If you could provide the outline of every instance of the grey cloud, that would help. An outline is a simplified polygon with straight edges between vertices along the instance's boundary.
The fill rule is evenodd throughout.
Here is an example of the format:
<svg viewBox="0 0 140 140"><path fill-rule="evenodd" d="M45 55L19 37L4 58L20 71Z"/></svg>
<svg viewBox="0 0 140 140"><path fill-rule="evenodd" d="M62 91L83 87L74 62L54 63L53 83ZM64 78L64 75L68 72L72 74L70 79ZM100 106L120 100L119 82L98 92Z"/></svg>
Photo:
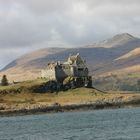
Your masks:
<svg viewBox="0 0 140 140"><path fill-rule="evenodd" d="M72 1L60 0L40 0L42 1L34 0L22 0L19 2L18 0L16 1L20 3L19 4L23 6L28 9L28 10L34 14L39 15L37 16L42 16L44 15L56 13L59 14L57 13L62 14L64 12L71 10L72 5L74 4L73 1L73 0Z"/></svg>
<svg viewBox="0 0 140 140"><path fill-rule="evenodd" d="M36 43L46 41L51 41L52 35L51 31L54 30L61 36L62 41L67 41L72 44L79 44L83 43L83 38L86 38L85 42L89 42L88 37L90 38L91 35L96 36L96 30L102 29L104 34L111 35L107 32L112 25L117 28L118 24L116 26L115 22L120 24L121 27L126 21L127 16L129 20L127 20L128 24L135 23L137 24L137 20L133 20L138 18L140 13L139 6L140 2L137 0L133 1L127 0L120 0L116 1L108 0L101 1L95 0L75 0L67 1L63 0L59 1L54 0L48 1L50 0L44 0L40 1L36 0L14 0L14 3L11 3L11 7L8 14L1 17L2 23L0 23L0 28L1 32L0 37L0 44L7 46L29 46ZM105 24L107 30L104 29ZM93 42L96 41L93 37ZM4 3L6 7L6 2L4 2ZM11 0L8 1L11 2Z"/></svg>
<svg viewBox="0 0 140 140"><path fill-rule="evenodd" d="M140 27L140 9L139 11L140 4L140 0L101 0L103 1L95 0L50 0L4 0L0 0L0 49L4 48L12 50L17 49L18 51L18 56L28 51L44 47L57 46L70 46L86 44L90 44L94 42L108 38L118 33L128 32L135 36L140 37L139 29ZM6 50L2 57L4 62L0 61L0 63L8 62L11 58L15 58L9 55L9 59L6 59L7 55ZM15 54L14 50L12 53Z"/></svg>

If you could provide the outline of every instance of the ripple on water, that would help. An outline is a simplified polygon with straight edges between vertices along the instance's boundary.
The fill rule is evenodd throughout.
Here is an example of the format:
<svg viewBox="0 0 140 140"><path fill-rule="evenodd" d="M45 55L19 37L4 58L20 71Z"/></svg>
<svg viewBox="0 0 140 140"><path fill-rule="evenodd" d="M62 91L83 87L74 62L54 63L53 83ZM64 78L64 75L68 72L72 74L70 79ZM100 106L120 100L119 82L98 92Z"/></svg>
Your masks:
<svg viewBox="0 0 140 140"><path fill-rule="evenodd" d="M99 140L140 140L140 108L132 108L130 109L114 109L90 111L80 112L58 113L51 114L33 115L24 116L10 117L0 117L0 140L64 140L94 140L92 139Z"/></svg>

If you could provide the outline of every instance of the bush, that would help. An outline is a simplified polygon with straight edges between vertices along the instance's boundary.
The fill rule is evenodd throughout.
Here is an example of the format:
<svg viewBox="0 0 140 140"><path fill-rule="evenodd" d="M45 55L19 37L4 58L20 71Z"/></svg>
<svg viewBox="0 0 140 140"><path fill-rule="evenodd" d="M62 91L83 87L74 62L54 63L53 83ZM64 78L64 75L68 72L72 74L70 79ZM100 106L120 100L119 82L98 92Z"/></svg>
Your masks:
<svg viewBox="0 0 140 140"><path fill-rule="evenodd" d="M9 85L8 82L6 74L5 76L4 74L1 81L1 85L4 86L8 86Z"/></svg>

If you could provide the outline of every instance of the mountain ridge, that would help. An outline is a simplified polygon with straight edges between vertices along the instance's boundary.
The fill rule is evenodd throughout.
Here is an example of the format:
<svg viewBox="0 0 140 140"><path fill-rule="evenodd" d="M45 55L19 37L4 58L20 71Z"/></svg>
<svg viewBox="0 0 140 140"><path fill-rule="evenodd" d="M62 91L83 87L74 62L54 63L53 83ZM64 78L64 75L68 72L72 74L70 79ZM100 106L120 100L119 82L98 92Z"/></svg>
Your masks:
<svg viewBox="0 0 140 140"><path fill-rule="evenodd" d="M17 75L20 80L24 79L23 80L35 78L39 77L41 69L45 68L49 62L54 61L65 61L69 55L69 54L73 54L80 53L81 56L85 59L90 70L90 74L93 75L100 75L113 72L116 70L123 69L134 66L134 65L138 65L140 61L139 52L137 55L137 50L139 50L140 46L140 39L133 36L127 33L123 33L101 42L91 45L90 47L84 46L80 48L46 48L34 51L30 53L24 55L8 64L6 67L4 67L0 73L0 75L5 74L7 74L11 80L17 79ZM124 59L118 59L127 55L133 53L133 59L131 56L124 61ZM35 75L32 77L30 76Z"/></svg>

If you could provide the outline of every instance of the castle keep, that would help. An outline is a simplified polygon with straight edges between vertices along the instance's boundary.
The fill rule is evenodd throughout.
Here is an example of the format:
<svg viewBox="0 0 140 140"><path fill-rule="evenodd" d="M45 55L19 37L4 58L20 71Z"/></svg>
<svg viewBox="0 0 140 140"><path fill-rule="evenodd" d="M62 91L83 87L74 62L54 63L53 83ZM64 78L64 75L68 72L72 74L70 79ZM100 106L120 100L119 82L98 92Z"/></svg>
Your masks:
<svg viewBox="0 0 140 140"><path fill-rule="evenodd" d="M60 63L59 61L55 63L49 63L46 69L42 70L41 75L43 78L47 78L49 80L54 80L59 82L63 82L64 79L68 77L88 77L88 69L85 62L81 57L79 53L75 55L70 55L66 62Z"/></svg>

